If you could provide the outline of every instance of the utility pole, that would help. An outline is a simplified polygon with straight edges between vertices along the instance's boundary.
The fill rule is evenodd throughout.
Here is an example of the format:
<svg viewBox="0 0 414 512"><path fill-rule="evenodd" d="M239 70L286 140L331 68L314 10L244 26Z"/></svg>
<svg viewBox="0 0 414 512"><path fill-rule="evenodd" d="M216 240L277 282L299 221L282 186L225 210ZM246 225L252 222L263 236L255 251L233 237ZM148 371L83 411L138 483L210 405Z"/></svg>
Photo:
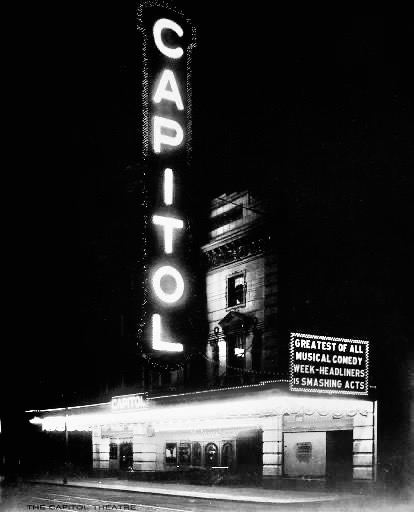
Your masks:
<svg viewBox="0 0 414 512"><path fill-rule="evenodd" d="M65 444L64 465L63 484L67 484L67 478L68 458L68 439L67 418L67 412L68 410L66 406L65 413Z"/></svg>

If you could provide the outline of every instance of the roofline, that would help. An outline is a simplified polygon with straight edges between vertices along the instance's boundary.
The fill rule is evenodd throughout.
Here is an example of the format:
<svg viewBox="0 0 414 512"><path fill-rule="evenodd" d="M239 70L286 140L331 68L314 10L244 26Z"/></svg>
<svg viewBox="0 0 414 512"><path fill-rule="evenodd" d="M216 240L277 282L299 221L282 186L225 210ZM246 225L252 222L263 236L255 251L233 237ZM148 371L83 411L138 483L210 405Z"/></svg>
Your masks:
<svg viewBox="0 0 414 512"><path fill-rule="evenodd" d="M282 380L269 381L265 381L255 384L212 389L189 392L156 396L146 397L146 400L154 400L172 398L192 396L196 395L243 389L255 388L263 386L269 383L288 383L287 379L280 379ZM110 405L112 401L99 403L83 405L44 409L38 409L26 410L25 413L33 413L52 412L61 411L91 407ZM146 394L144 393L141 392L124 395L118 395L111 398L116 398L132 396L138 394Z"/></svg>
<svg viewBox="0 0 414 512"><path fill-rule="evenodd" d="M104 403L91 404L75 406L62 407L56 408L44 409L40 409L26 410L25 413L31 413L50 412L68 410L74 409L78 409L82 408L100 406L105 405L109 405L112 403L110 402L102 402Z"/></svg>

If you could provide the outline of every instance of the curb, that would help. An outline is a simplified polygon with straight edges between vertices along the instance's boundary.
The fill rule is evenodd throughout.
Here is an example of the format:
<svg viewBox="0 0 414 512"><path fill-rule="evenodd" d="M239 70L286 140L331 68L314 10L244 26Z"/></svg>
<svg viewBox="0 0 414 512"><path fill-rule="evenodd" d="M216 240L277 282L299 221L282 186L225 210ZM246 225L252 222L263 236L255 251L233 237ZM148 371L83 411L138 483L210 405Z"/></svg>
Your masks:
<svg viewBox="0 0 414 512"><path fill-rule="evenodd" d="M199 491L172 490L157 488L147 489L149 488L130 488L114 486L107 484L70 483L64 484L56 481L40 480L27 480L26 483L39 484L43 484L60 486L78 488L98 489L125 492L133 492L147 494L177 496L195 498L210 500L217 500L239 502L277 504L322 503L336 501L349 500L357 496L350 496L342 497L337 495L322 497L313 497L297 499L291 498L278 498L254 496L234 496L227 494L197 492Z"/></svg>

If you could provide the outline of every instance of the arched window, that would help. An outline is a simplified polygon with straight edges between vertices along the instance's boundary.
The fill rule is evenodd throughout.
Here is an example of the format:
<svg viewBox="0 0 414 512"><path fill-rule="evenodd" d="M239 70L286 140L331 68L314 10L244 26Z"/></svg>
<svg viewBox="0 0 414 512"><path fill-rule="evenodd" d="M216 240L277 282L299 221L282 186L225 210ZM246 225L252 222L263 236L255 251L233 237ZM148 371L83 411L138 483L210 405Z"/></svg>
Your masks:
<svg viewBox="0 0 414 512"><path fill-rule="evenodd" d="M218 448L216 444L212 443L208 443L205 447L205 465L209 467L216 466L218 466Z"/></svg>
<svg viewBox="0 0 414 512"><path fill-rule="evenodd" d="M233 462L233 448L232 443L228 442L226 442L222 447L222 456L221 465L224 466L231 467L231 466Z"/></svg>

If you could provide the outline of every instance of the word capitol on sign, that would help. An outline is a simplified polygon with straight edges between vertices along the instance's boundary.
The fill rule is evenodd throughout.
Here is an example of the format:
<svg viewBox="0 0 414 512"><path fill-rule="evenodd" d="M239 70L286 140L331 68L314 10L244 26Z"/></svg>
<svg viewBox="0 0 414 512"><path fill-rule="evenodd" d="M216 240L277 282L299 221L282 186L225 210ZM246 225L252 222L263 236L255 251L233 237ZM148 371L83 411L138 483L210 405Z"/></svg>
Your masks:
<svg viewBox="0 0 414 512"><path fill-rule="evenodd" d="M163 265L156 270L152 277L152 287L157 298L165 305L174 305L182 298L185 288L184 280L179 270L171 265ZM152 148L155 154L159 154L166 150L170 150L178 147L184 142L184 130L182 126L177 120L154 114L151 119L152 129ZM177 61L183 58L184 52L183 47L167 44L167 33L172 32L179 38L183 38L184 32L181 26L174 21L166 18L160 18L154 23L152 31L153 39L156 47L162 56L172 61ZM151 101L157 106L166 102L178 111L184 111L184 103L180 93L179 83L173 70L166 67L162 70ZM175 217L163 215L153 215L152 220L154 226L162 229L164 254L170 255L174 253L174 236L177 230L182 230L184 226L183 220ZM160 313L153 313L152 318L152 348L156 350L174 352L183 352L183 344L162 340L162 321ZM163 202L165 206L172 206L174 202L174 169L166 167L163 172ZM161 282L166 279L173 282L175 286L164 289Z"/></svg>
<svg viewBox="0 0 414 512"><path fill-rule="evenodd" d="M127 410L132 409L139 409L147 407L147 403L144 399L143 395L129 395L125 396L113 397L111 401L111 406L113 411Z"/></svg>

